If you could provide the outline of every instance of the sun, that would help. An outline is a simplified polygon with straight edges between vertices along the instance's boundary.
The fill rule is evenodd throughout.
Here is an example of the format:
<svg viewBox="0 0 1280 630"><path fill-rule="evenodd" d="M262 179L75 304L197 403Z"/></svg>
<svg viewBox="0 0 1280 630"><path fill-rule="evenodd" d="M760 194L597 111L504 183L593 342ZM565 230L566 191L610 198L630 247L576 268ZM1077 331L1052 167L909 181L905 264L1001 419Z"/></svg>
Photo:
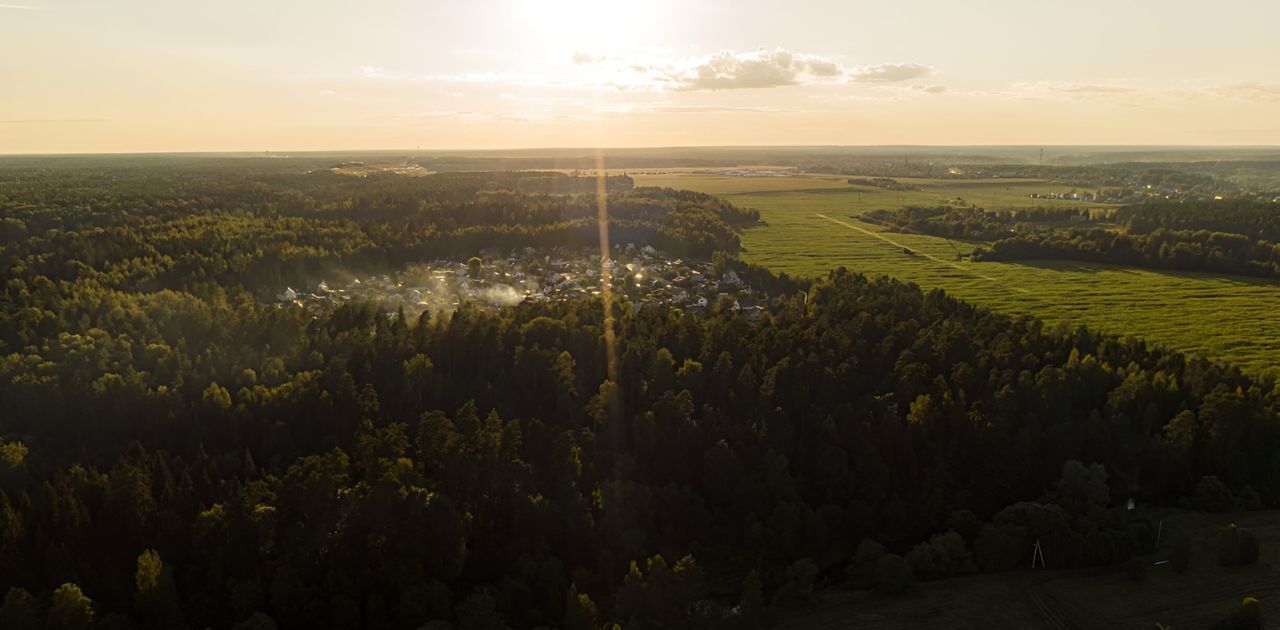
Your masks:
<svg viewBox="0 0 1280 630"><path fill-rule="evenodd" d="M516 0L513 14L535 43L545 47L568 51L582 51L592 54L600 54L643 44L652 36L660 21L663 2L621 2L614 0Z"/></svg>

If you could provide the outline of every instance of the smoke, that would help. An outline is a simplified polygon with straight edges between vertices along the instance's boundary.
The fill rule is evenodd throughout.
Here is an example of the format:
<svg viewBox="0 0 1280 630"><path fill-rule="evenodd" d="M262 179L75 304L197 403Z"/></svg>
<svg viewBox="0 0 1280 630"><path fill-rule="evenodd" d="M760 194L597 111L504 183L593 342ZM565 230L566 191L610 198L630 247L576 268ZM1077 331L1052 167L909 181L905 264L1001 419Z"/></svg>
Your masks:
<svg viewBox="0 0 1280 630"><path fill-rule="evenodd" d="M391 314L402 309L407 317L416 318L425 313L436 315L452 313L464 303L472 303L486 307L502 307L516 305L524 301L527 295L541 292L541 283L534 277L518 280L512 276L503 278L515 284L470 278L462 263L437 263L412 265L397 272L382 274L357 274L345 269L330 267L325 270L326 281L299 285L296 297L313 309L326 304L339 304L349 301L373 302ZM278 301L285 288L281 287L270 295ZM508 276L500 272L499 277Z"/></svg>
<svg viewBox="0 0 1280 630"><path fill-rule="evenodd" d="M484 303L495 306L511 306L523 302L524 296L516 291L512 286L504 284L494 284L482 288L474 294L475 298Z"/></svg>

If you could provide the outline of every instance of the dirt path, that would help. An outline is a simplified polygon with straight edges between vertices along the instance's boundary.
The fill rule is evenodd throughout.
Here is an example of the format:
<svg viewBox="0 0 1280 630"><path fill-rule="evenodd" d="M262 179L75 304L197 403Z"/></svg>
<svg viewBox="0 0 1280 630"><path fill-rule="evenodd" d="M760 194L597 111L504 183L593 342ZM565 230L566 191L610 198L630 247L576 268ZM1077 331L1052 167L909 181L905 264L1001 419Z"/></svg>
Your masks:
<svg viewBox="0 0 1280 630"><path fill-rule="evenodd" d="M976 272L971 269L951 261L945 260L894 241L880 233L874 232L853 224L833 218L821 213L814 213L821 218L880 240L888 244L938 263L943 264L970 275L992 282L1002 282L999 279ZM1027 289L1010 285L1007 281L1001 283L1014 290L1024 293L1032 293Z"/></svg>

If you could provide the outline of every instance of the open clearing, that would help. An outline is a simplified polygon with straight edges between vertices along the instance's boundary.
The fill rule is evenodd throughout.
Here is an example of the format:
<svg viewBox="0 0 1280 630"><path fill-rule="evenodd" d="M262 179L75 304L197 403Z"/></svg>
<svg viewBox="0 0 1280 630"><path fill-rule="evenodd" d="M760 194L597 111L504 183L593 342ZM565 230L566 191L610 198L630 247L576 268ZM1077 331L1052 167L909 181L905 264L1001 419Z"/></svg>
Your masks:
<svg viewBox="0 0 1280 630"><path fill-rule="evenodd" d="M938 180L899 180L924 187L923 191L902 192L847 184L844 177L815 176L756 178L686 174L636 176L637 184L685 188L720 195L734 203L758 209L766 225L743 232L744 259L796 276L816 276L841 266L873 276L888 275L918 284L925 289L941 288L960 298L1007 313L1036 315L1051 323L1083 324L1110 333L1139 336L1152 342L1194 354L1233 362L1250 371L1280 373L1280 282L1242 277L1159 271L1060 261L1031 261L1012 263L959 261L959 255L971 252L973 244L924 235L887 233L883 227L857 219L865 211L909 205L936 205L958 196L975 205L992 209L1016 207L1102 207L1097 204L1027 198L1028 194L1071 190L1059 184L1020 180L985 182Z"/></svg>
<svg viewBox="0 0 1280 630"><path fill-rule="evenodd" d="M1135 583L1118 567L1089 570L1032 570L957 578L921 584L900 597L885 598L869 593L832 588L819 594L814 608L785 615L783 629L839 630L891 628L945 629L964 628L1035 628L1085 630L1128 628L1147 630L1162 622L1176 629L1208 627L1234 610L1244 596L1258 597L1265 615L1280 608L1280 513L1274 511L1223 515L1159 509L1156 516L1164 520L1162 550L1144 559L1149 565L1146 579ZM1213 533L1229 522L1252 529L1261 541L1261 559L1256 566L1226 568L1216 565L1211 543ZM1153 565L1169 556L1169 542L1179 535L1192 539L1192 564L1185 574L1177 574L1167 565Z"/></svg>

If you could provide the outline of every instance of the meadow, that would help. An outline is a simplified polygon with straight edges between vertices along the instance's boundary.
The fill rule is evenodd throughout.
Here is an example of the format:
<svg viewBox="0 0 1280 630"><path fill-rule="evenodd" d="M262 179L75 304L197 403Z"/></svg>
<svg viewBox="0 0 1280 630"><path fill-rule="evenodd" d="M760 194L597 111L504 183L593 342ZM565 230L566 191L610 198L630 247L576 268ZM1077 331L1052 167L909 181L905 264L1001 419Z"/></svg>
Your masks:
<svg viewBox="0 0 1280 630"><path fill-rule="evenodd" d="M1028 198L1030 193L1067 192L1071 187L1033 180L898 180L921 187L920 191L896 191L848 184L843 176L762 177L755 178L682 173L658 175L634 175L638 185L679 187L720 195L734 203L759 209L764 225L744 232L745 259L796 276L816 276L840 265L873 276L890 275L929 289L940 288L955 296L1007 313L1036 315L1049 323L1083 324L1110 333L1138 336L1152 343L1211 358L1228 361L1256 373L1280 374L1280 283L1259 279L1191 273L1167 272L1060 261L993 262L975 263L959 259L973 249L973 244L924 235L889 233L883 227L858 219L865 211L909 205L938 205L958 197L970 204L990 209L1041 207L1103 207L1099 204Z"/></svg>

